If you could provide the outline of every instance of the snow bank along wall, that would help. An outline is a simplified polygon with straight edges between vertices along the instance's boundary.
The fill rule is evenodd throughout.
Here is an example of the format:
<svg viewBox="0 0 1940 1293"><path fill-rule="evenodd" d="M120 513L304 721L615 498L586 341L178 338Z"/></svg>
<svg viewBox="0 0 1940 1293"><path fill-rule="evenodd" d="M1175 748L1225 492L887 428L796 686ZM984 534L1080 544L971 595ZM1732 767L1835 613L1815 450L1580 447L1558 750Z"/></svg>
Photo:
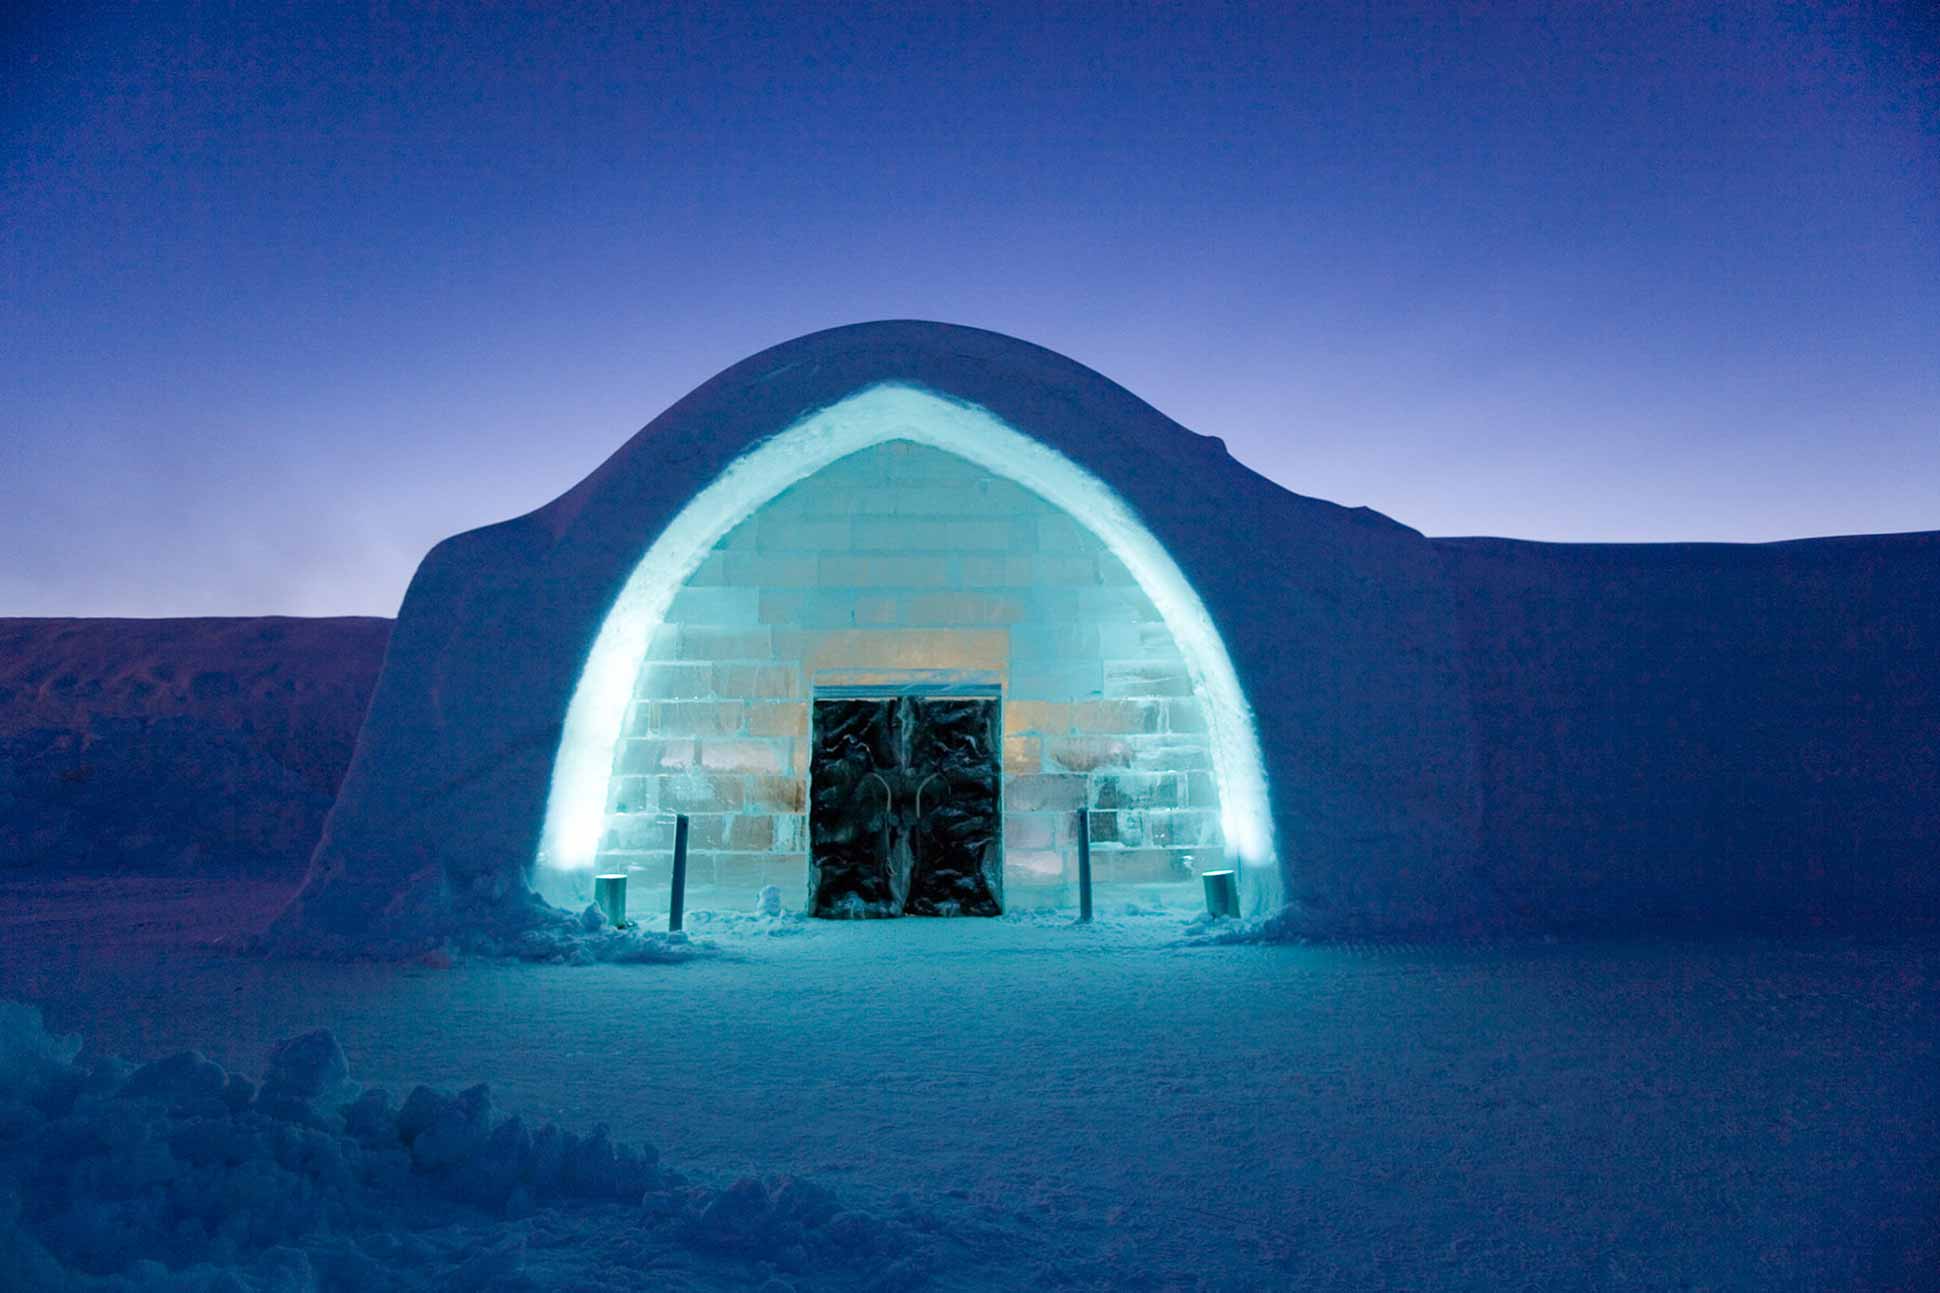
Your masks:
<svg viewBox="0 0 1940 1293"><path fill-rule="evenodd" d="M364 618L308 619L270 617L203 619L0 619L0 868L163 872L214 867L247 867L257 871L300 868L308 861L348 763L381 662L390 621Z"/></svg>
<svg viewBox="0 0 1940 1293"><path fill-rule="evenodd" d="M1940 534L1924 533L1763 544L1558 545L1490 539L1436 539L1456 593L1481 772L1480 848L1485 870L1507 914L1534 925L1787 926L1940 920Z"/></svg>
<svg viewBox="0 0 1940 1293"><path fill-rule="evenodd" d="M933 324L884 322L801 337L728 369L655 420L578 487L538 512L441 543L412 581L359 748L305 885L276 931L289 946L411 946L456 923L530 912L538 889L575 902L595 867L626 867L651 886L667 845L663 811L689 810L696 824L696 881L751 893L761 880L801 887L806 700L829 674L979 677L1005 689L1006 870L1013 885L1069 895L1068 811L1139 787L1141 799L1115 818L1118 880L1176 877L1212 849L1267 858L1304 926L1332 932L1739 918L1741 881L1789 884L1841 865L1871 873L1765 904L1775 914L1839 916L1840 894L1893 893L1931 909L1933 843L1930 733L1936 640L1930 541L1884 539L1903 586L1840 577L1860 549L1810 543L1828 578L1803 584L1767 573L1766 549L1726 548L1715 572L1660 573L1658 551L1431 540L1376 513L1289 494L1081 365L1000 335ZM1701 866L1691 859L1723 837L1722 764L1692 752L1692 717L1719 742L1752 709L1772 751L1816 723L1821 775L1806 797L1824 825L1808 835L1763 828L1764 864L1735 842ZM1826 718L1825 635L1854 615L1875 615L1880 631L1842 639L1855 700L1882 718ZM1770 681L1754 706L1705 699L1710 682L1743 686L1730 661L1761 649ZM1794 798L1780 758L1749 811ZM1626 738L1586 731L1576 715L1616 706ZM951 438L932 427L966 419L988 429ZM1097 614L1061 620L1072 594ZM1844 864L1818 846L1843 831ZM1754 599L1720 617L1719 597Z"/></svg>

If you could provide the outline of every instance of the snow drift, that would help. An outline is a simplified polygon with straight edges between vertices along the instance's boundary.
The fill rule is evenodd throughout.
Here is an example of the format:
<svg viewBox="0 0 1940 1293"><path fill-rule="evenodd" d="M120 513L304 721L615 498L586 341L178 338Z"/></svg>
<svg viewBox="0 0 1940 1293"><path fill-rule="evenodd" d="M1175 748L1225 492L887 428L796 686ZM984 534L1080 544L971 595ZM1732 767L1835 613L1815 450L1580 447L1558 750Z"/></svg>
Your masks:
<svg viewBox="0 0 1940 1293"><path fill-rule="evenodd" d="M454 1093L417 1085L400 1101L382 1089L359 1090L336 1039L323 1029L288 1038L272 1048L260 1083L228 1071L191 1050L138 1066L115 1057L79 1055L79 1039L48 1034L37 1009L0 1001L0 1270L19 1293L68 1293L73 1290L253 1293L257 1290L384 1290L638 1287L641 1279L678 1270L697 1289L912 1288L957 1247L940 1221L913 1205L887 1217L845 1208L826 1189L791 1178L743 1178L722 1189L695 1184L662 1166L653 1147L614 1142L604 1125L576 1133L499 1110L483 1084Z"/></svg>

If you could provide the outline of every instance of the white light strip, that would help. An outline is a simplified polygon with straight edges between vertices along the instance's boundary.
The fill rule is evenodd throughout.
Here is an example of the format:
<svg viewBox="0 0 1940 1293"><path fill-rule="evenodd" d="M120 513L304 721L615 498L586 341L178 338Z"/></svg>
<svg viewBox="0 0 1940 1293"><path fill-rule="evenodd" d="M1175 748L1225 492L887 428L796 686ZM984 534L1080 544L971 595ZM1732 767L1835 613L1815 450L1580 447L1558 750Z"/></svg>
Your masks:
<svg viewBox="0 0 1940 1293"><path fill-rule="evenodd" d="M1167 551L1108 486L1060 453L1012 428L988 410L900 382L874 385L806 417L742 455L685 506L654 542L628 579L600 628L569 705L554 767L538 861L540 868L582 872L594 867L605 820L607 792L623 721L647 648L681 586L729 531L782 491L843 457L888 440L910 440L957 455L1035 492L1093 532L1123 564L1151 600L1177 643L1206 712L1227 853L1242 865L1243 901L1250 916L1279 906L1282 889L1258 735L1225 645L1203 604Z"/></svg>

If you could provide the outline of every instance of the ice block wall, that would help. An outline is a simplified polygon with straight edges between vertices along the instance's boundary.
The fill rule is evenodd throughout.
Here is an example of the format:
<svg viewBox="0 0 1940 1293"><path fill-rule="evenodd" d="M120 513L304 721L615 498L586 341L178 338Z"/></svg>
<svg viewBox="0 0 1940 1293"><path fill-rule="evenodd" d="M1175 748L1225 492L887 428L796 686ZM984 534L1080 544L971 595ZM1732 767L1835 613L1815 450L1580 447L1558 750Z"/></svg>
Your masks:
<svg viewBox="0 0 1940 1293"><path fill-rule="evenodd" d="M1004 695L1005 888L1013 905L1060 901L1075 869L1075 810L1093 808L1096 878L1101 885L1181 882L1224 858L1206 723L1180 652L1150 600L1090 530L1025 488L942 450L894 440L844 458L782 493L729 533L682 588L642 665L615 759L598 866L629 871L648 890L666 885L674 812L690 814L690 885L752 892L773 882L795 901L807 878L805 805L811 696L819 680L892 685L951 677L996 680Z"/></svg>

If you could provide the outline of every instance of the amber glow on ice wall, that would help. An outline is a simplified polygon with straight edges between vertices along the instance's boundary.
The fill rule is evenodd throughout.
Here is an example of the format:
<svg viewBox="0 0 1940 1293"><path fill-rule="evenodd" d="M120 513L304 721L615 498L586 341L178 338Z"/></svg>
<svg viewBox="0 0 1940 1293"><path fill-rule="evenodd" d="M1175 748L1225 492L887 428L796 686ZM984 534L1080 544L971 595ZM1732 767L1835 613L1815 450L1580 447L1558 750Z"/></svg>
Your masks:
<svg viewBox="0 0 1940 1293"><path fill-rule="evenodd" d="M570 701L553 772L535 880L542 894L562 887L547 884L547 873L590 872L597 862L617 744L641 664L678 591L725 535L779 493L850 454L888 441L905 440L947 451L1035 493L1091 531L1124 566L1156 608L1184 658L1194 690L1205 710L1225 848L1239 868L1247 913L1269 910L1281 901L1281 881L1257 731L1224 643L1200 599L1162 545L1108 486L1063 455L1013 428L985 409L903 383L876 384L806 417L738 458L680 511L637 564L602 624Z"/></svg>

